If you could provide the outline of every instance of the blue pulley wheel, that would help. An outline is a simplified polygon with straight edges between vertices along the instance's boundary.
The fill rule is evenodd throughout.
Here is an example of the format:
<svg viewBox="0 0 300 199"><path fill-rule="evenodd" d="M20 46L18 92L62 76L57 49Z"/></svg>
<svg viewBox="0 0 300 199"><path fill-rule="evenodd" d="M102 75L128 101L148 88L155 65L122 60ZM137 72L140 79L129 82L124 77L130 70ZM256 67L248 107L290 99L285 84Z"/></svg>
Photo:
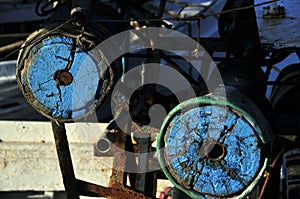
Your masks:
<svg viewBox="0 0 300 199"><path fill-rule="evenodd" d="M31 34L24 43L20 52L17 65L17 79L20 87L26 99L38 112L51 119L58 120L62 122L69 122L87 117L97 109L103 105L110 95L116 76L114 68L121 68L117 62L109 65L102 51L93 48L102 41L111 36L105 28L97 24L97 28L87 26L83 27L72 23L67 23L63 25L50 25Z"/></svg>
<svg viewBox="0 0 300 199"><path fill-rule="evenodd" d="M157 143L158 159L163 171L169 180L179 189L183 191L192 198L242 198L248 195L256 186L264 174L268 160L267 154L272 140L272 133L267 121L261 113L251 101L247 97L235 96L232 100L219 96L211 95L191 99L180 104L171 111L166 118L159 133Z"/></svg>

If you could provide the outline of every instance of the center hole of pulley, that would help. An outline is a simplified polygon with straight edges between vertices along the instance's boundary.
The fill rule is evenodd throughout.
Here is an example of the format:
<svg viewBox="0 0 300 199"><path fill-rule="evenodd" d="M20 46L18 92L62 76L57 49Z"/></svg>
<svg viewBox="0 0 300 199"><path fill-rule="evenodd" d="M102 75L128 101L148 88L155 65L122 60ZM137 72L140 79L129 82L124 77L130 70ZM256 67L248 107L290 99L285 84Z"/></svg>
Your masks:
<svg viewBox="0 0 300 199"><path fill-rule="evenodd" d="M66 86L71 84L73 80L73 77L71 73L66 70L59 70L54 73L54 76L55 82L56 80L59 84L60 85Z"/></svg>
<svg viewBox="0 0 300 199"><path fill-rule="evenodd" d="M225 149L224 145L218 142L211 142L207 144L204 149L205 153L205 156L209 159L215 161L222 160L220 159L224 158L226 152Z"/></svg>

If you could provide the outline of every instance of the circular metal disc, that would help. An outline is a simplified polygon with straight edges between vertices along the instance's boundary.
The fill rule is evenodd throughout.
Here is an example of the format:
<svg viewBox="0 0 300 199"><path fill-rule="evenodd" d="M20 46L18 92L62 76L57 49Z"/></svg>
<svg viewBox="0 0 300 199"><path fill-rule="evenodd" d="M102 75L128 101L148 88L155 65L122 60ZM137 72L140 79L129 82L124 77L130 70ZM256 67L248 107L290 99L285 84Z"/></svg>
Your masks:
<svg viewBox="0 0 300 199"><path fill-rule="evenodd" d="M104 57L96 54L95 51L88 52L79 49L76 43L76 39L70 37L59 35L53 35L43 40L32 47L27 54L24 60L23 67L19 67L20 71L19 83L28 102L38 111L49 118L67 121L83 117L94 110L102 96L110 79L104 79L103 76L108 73L109 69L105 64L105 60L99 59Z"/></svg>

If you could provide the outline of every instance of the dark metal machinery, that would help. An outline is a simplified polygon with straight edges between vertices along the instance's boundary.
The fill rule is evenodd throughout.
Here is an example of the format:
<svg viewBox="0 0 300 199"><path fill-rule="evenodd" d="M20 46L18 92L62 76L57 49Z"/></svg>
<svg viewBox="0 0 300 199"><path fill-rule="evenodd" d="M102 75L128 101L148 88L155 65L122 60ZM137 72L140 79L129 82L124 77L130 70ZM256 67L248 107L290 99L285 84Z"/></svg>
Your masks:
<svg viewBox="0 0 300 199"><path fill-rule="evenodd" d="M283 70L276 81L267 81L272 67L293 52L299 52L299 46L277 49L261 43L254 7L267 5L271 2L265 2L255 5L253 0L227 1L222 12L210 16L218 16L220 38L195 38L216 61L223 80L223 85L217 85L214 93L209 93L201 76L196 79L182 68L179 61L182 57L157 49L147 49L143 51L129 52L109 65L101 51L91 51L95 46L111 36L137 26L172 28L163 18L167 0L161 0L156 14L152 14L140 5L148 1L131 0L120 0L114 7L102 4L97 1L56 1L56 7L50 7L54 1L38 2L36 10L41 16L51 14L50 20L38 31L30 35L21 47L17 67L17 79L26 100L40 113L51 120L57 152L66 193L68 199L76 199L81 195L93 197L122 198L155 198L157 178L167 178L175 185L172 198L275 198L279 196L280 184L280 165L282 156L285 164L289 163L290 153L283 156L284 152L291 149L299 148L299 107L298 103L299 89L299 64L292 65ZM174 95L165 95L157 90L156 85L147 85L140 88L131 96L129 110L134 122L128 122L125 116L122 127L118 126L112 117L103 118L101 111L111 99L112 89L117 81L127 71L131 57L140 58L149 63L166 62L190 82L197 96L180 104ZM114 156L113 167L109 188L77 179L74 172L65 126L65 122L87 121L92 111L97 111L97 119L105 121L111 120L108 126L106 135L95 144L95 151L102 155L108 151ZM156 153L162 170L145 173L130 173L119 168L132 167L137 170L147 167L157 158L140 156L138 160L124 152L141 153L154 152L151 139L146 134L158 134ZM169 114L162 125L143 129L149 122L148 112L152 104L161 104ZM192 17L180 18L183 8L175 17L169 20L182 21L187 24L191 21L198 21L207 17L201 14ZM124 109L122 99L115 99L118 111L117 117L122 118ZM289 187L288 182L296 182L286 178L284 189L296 195L297 186ZM136 139L138 144L133 145L131 136L123 132L124 128L139 135ZM274 85L270 100L265 97L267 85ZM74 98L70 96L74 90L68 90L70 85L79 85ZM89 62L89 67L82 71L79 66L82 61ZM214 52L226 52L225 57L213 57ZM89 91L79 86L90 80ZM214 138L213 132L219 132L222 138ZM286 139L287 135L297 137L293 140ZM109 146L111 142L121 151ZM225 89L226 97L222 95L221 89ZM88 92L95 94L92 98ZM211 110L217 111L215 116ZM97 59L98 54L103 59ZM210 124L212 129L207 129Z"/></svg>

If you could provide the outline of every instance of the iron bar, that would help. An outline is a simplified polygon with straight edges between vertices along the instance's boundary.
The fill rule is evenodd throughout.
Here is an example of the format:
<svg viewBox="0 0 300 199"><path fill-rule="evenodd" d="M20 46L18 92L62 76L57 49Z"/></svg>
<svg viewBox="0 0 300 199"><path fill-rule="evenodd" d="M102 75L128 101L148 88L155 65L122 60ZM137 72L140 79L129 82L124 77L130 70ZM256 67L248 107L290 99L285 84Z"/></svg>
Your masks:
<svg viewBox="0 0 300 199"><path fill-rule="evenodd" d="M142 193L137 192L121 185L115 185L115 188L111 188L103 187L103 186L80 180L77 179L74 185L77 189L84 193L85 196L98 197L106 197L116 199L120 199L118 198L125 199L131 199L135 198L144 199L150 199L142 194Z"/></svg>
<svg viewBox="0 0 300 199"><path fill-rule="evenodd" d="M112 173L110 178L110 182L109 184L110 188L114 188L116 186L124 186L126 183L126 179L127 175L126 174L122 168L124 169L126 165L126 155L125 151L127 136L125 132L121 131L120 130L119 134L114 143L118 149L116 150L112 149L112 152L114 157ZM131 125L129 122L127 125L127 129L131 129Z"/></svg>
<svg viewBox="0 0 300 199"><path fill-rule="evenodd" d="M165 11L166 0L161 0L160 3L157 15L158 18L162 18L163 17L164 9Z"/></svg>
<svg viewBox="0 0 300 199"><path fill-rule="evenodd" d="M78 191L74 185L74 184L76 180L71 157L68 141L66 133L65 125L63 123L59 123L56 121L52 121L52 127L55 140L56 149L58 157L64 185L65 187L66 195L68 199L79 199L79 195Z"/></svg>
<svg viewBox="0 0 300 199"><path fill-rule="evenodd" d="M123 56L126 58L132 58L130 57L137 58L149 58L149 55L140 53L128 53ZM179 55L167 55L170 59L174 59L183 60L187 59L192 60L198 60L200 59L194 56L185 56L185 58L184 58ZM222 61L226 60L226 57L212 57L214 61Z"/></svg>
<svg viewBox="0 0 300 199"><path fill-rule="evenodd" d="M17 38L24 38L28 37L30 33L6 33L4 34L0 34L0 39Z"/></svg>
<svg viewBox="0 0 300 199"><path fill-rule="evenodd" d="M25 42L22 40L17 42L16 42L0 47L0 54L5 52L13 50L18 48Z"/></svg>
<svg viewBox="0 0 300 199"><path fill-rule="evenodd" d="M138 171L136 183L135 185L137 189L143 192L147 191L146 190L146 177L147 173L141 171L146 171L148 167L148 156L150 141L149 134L145 134L146 138L137 138L137 140L139 144L139 154L138 167ZM141 135L140 133L139 135Z"/></svg>

